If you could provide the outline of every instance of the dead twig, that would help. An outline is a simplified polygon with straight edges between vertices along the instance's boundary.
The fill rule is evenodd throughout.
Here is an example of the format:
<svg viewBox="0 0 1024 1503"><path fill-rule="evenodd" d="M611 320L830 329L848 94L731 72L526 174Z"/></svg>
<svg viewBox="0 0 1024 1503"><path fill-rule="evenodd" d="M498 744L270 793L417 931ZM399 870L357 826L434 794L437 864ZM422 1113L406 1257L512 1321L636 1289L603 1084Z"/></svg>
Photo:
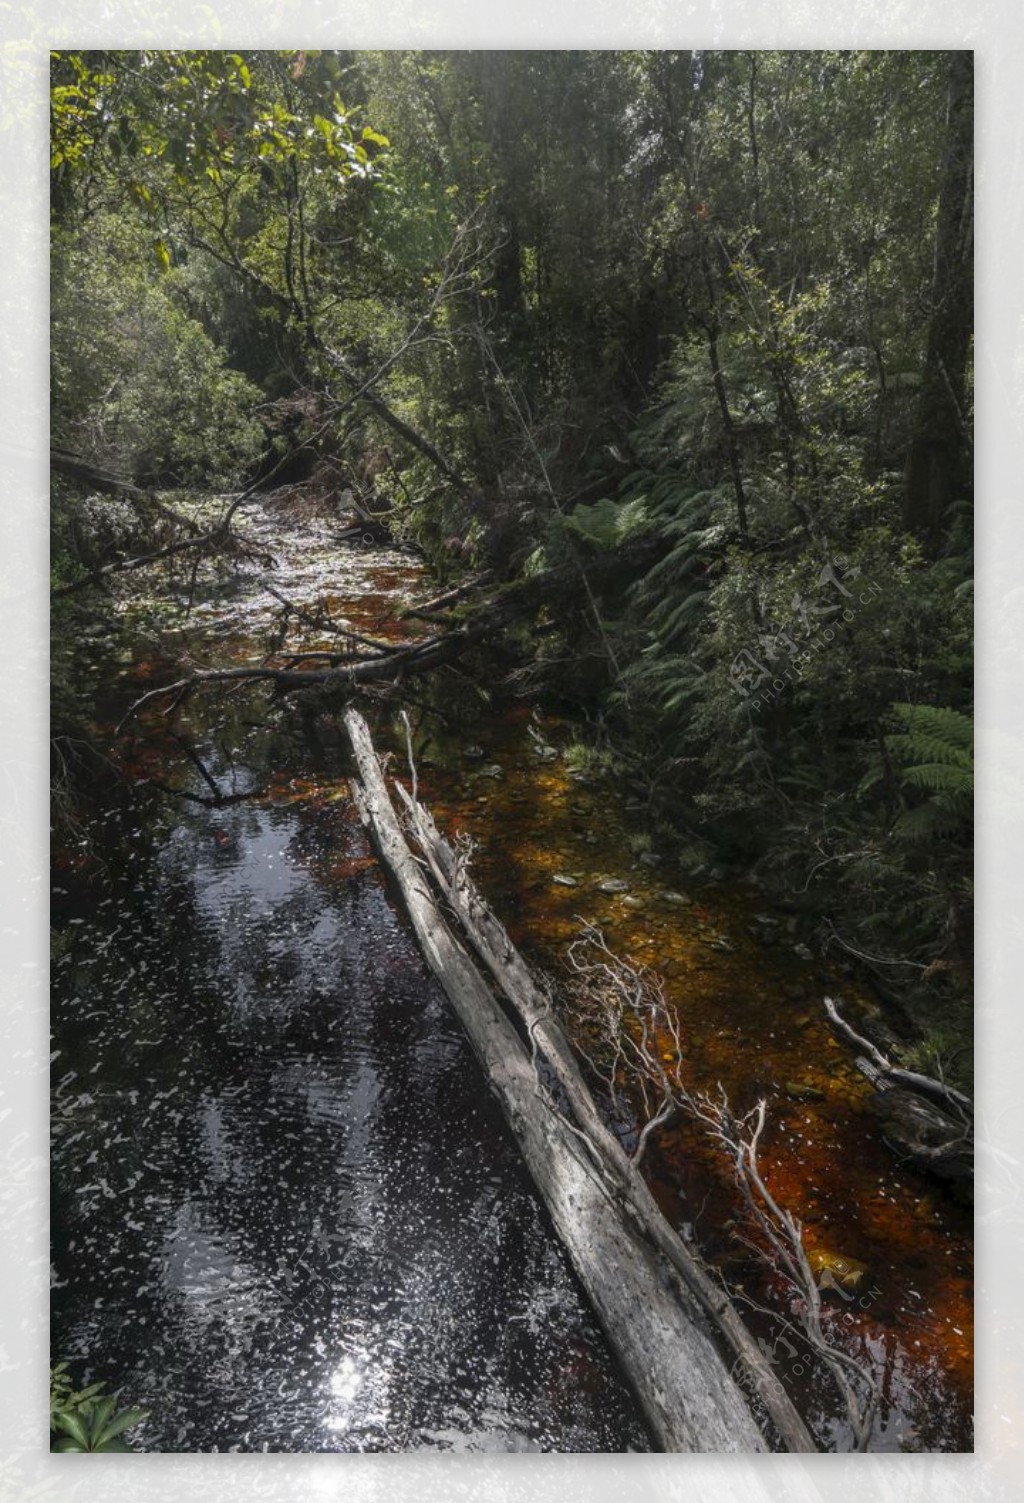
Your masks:
<svg viewBox="0 0 1024 1503"><path fill-rule="evenodd" d="M602 1068L590 1061L607 1082L613 1101L617 1101L617 1077L625 1075L639 1095L645 1120L632 1156L637 1164L653 1132L679 1111L701 1124L729 1162L742 1200L747 1232L733 1233L786 1288L799 1334L830 1373L841 1398L858 1450L867 1450L882 1393L872 1372L830 1338L820 1292L829 1285L816 1280L803 1244L801 1222L772 1195L760 1166L759 1151L768 1116L764 1099L743 1116L736 1116L720 1083L716 1094L691 1090L682 1078L683 1046L677 1012L668 1004L660 977L613 953L599 930L586 923L580 937L569 946L569 1008L583 1036L597 1039Z"/></svg>

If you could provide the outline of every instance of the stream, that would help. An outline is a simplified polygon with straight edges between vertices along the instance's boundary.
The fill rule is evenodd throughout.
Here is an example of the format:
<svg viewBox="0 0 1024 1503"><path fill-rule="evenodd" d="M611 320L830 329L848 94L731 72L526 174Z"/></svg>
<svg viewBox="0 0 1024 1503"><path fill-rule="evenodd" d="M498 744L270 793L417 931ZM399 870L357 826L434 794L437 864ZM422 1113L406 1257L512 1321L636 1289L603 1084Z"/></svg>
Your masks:
<svg viewBox="0 0 1024 1503"><path fill-rule="evenodd" d="M204 663L248 662L266 651L281 605L265 586L377 636L418 633L395 613L424 589L420 568L398 549L336 548L328 519L289 520L257 507L244 522L258 559L173 616L126 599L117 633L79 641L75 660L95 687L96 723L124 780L117 798L55 843L53 899L53 1359L70 1358L77 1382L100 1381L151 1413L132 1441L146 1451L648 1451L646 1426L527 1176L460 1026L421 958L349 801L342 733L335 716L285 704L267 715L265 690L193 694L172 723L223 793L252 797L208 808L209 783L154 704L119 738L113 728L140 692L171 679L182 650ZM851 1052L832 1038L819 1005L827 981L869 1018L871 1005L848 979L823 978L754 887L686 877L635 838L636 809L572 770L573 725L553 708L498 698L450 671L437 686L410 684L421 792L444 829L472 837L479 885L532 959L556 975L581 916L599 923L614 945L664 975L698 1084L722 1082L742 1107L765 1094L774 1126L766 1148L775 1193L805 1220L809 1247L864 1264L864 1278L843 1306L844 1340L873 1364L885 1391L875 1449L967 1450L971 1446L971 1213L934 1184L896 1165L880 1140ZM727 1270L731 1192L707 1143L685 1124L662 1134L649 1166L668 1217ZM786 1342L776 1357L821 1445L844 1450L849 1443L827 1375ZM394 718L377 711L380 744L402 754ZM322 641L312 627L288 641L310 650Z"/></svg>

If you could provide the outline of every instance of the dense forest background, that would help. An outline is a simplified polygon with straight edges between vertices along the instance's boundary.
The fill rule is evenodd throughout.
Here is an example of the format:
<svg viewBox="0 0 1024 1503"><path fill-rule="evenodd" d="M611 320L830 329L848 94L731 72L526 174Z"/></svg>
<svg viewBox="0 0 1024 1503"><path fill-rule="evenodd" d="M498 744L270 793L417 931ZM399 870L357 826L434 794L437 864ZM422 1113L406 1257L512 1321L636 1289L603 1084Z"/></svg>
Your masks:
<svg viewBox="0 0 1024 1503"><path fill-rule="evenodd" d="M820 952L853 957L912 1012L925 1036L921 1064L966 1071L971 953L972 55L963 52L59 53L52 68L52 387L55 718L58 741L79 713L58 649L106 610L109 575L176 536L174 496L305 480L421 550L445 583L477 578L488 599L533 581L538 607L487 648L521 692L558 696L589 726L581 760L640 799L649 830L698 870L743 870L803 911ZM74 466L133 480L139 491L82 491Z"/></svg>

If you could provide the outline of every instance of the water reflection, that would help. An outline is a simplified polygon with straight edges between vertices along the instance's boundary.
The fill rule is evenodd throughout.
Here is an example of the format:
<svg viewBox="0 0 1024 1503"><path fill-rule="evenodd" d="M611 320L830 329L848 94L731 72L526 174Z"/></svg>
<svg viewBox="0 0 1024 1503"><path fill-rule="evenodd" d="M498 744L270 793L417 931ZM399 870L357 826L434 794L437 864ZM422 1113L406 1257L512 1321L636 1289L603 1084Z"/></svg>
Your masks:
<svg viewBox="0 0 1024 1503"><path fill-rule="evenodd" d="M267 728L264 701L194 699L177 719L223 789L271 788L260 803L179 815L161 838L152 822L113 810L97 841L132 858L93 889L62 877L54 915L65 946L55 961L57 1290L53 1328L59 1354L88 1354L99 1376L155 1411L145 1437L153 1449L617 1449L647 1442L506 1139L465 1042L387 902L345 799L337 719L296 714ZM849 1322L849 1346L866 1343L886 1391L875 1447L953 1448L970 1442L969 1225L928 1184L896 1167L865 1108L867 1089L821 1017L821 983L759 893L698 884L632 851L629 807L531 746L528 707L481 719L476 690L466 686L463 710L449 679L435 689L445 714L424 719L421 790L443 823L477 839L476 875L519 941L555 974L581 911L605 927L615 946L659 969L679 1010L695 1084L723 1081L737 1102L768 1096L774 1125L765 1152L777 1192L805 1221L809 1242L864 1258L878 1289ZM319 600L373 635L426 629L381 621L413 574L402 555L336 553L329 526L310 525L272 578L294 600ZM724 1227L736 1204L702 1136L681 1124L648 1150L658 1194L712 1257L736 1251ZM199 661L249 660L280 606L255 577L240 577L232 599L199 607L181 631ZM826 1373L783 1371L823 1445L851 1444ZM133 751L132 771L167 779L189 770L154 716ZM270 550L279 524L256 515L252 532ZM544 738L560 744L572 731L547 718ZM789 1083L813 1084L819 1099L793 1099ZM625 891L602 891L600 878L625 879ZM126 706L110 689L112 725ZM404 766L404 731L393 745Z"/></svg>
<svg viewBox="0 0 1024 1503"><path fill-rule="evenodd" d="M58 1104L54 1178L55 1263L53 1346L152 1411L143 1439L153 1450L647 1449L645 1431L523 1171L460 1030L388 902L358 829L337 802L327 808L243 804L215 814L193 809L152 849L139 833L130 868L107 876L103 898L68 879L55 897L68 939L54 966Z"/></svg>

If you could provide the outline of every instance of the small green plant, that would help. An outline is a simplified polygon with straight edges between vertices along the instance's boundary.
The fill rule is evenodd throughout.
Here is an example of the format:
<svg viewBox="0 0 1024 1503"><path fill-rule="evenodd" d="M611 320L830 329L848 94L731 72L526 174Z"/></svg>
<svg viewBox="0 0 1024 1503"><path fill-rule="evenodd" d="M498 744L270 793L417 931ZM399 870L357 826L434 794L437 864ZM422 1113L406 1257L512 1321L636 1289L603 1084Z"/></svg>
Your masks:
<svg viewBox="0 0 1024 1503"><path fill-rule="evenodd" d="M613 753L608 749L603 749L582 741L573 739L566 747L563 753L564 764L570 774L580 778L598 780L612 775L616 768L616 761Z"/></svg>
<svg viewBox="0 0 1024 1503"><path fill-rule="evenodd" d="M916 1043L907 1045L900 1050L900 1061L905 1068L943 1080L961 1089L971 1089L970 1038L964 1039L961 1031L935 1027Z"/></svg>
<svg viewBox="0 0 1024 1503"><path fill-rule="evenodd" d="M118 1409L114 1398L100 1393L104 1386L102 1382L93 1383L80 1390L74 1389L67 1362L62 1360L50 1370L50 1416L51 1450L62 1452L126 1452L131 1449L122 1437L125 1431L148 1418L149 1411L134 1408Z"/></svg>

